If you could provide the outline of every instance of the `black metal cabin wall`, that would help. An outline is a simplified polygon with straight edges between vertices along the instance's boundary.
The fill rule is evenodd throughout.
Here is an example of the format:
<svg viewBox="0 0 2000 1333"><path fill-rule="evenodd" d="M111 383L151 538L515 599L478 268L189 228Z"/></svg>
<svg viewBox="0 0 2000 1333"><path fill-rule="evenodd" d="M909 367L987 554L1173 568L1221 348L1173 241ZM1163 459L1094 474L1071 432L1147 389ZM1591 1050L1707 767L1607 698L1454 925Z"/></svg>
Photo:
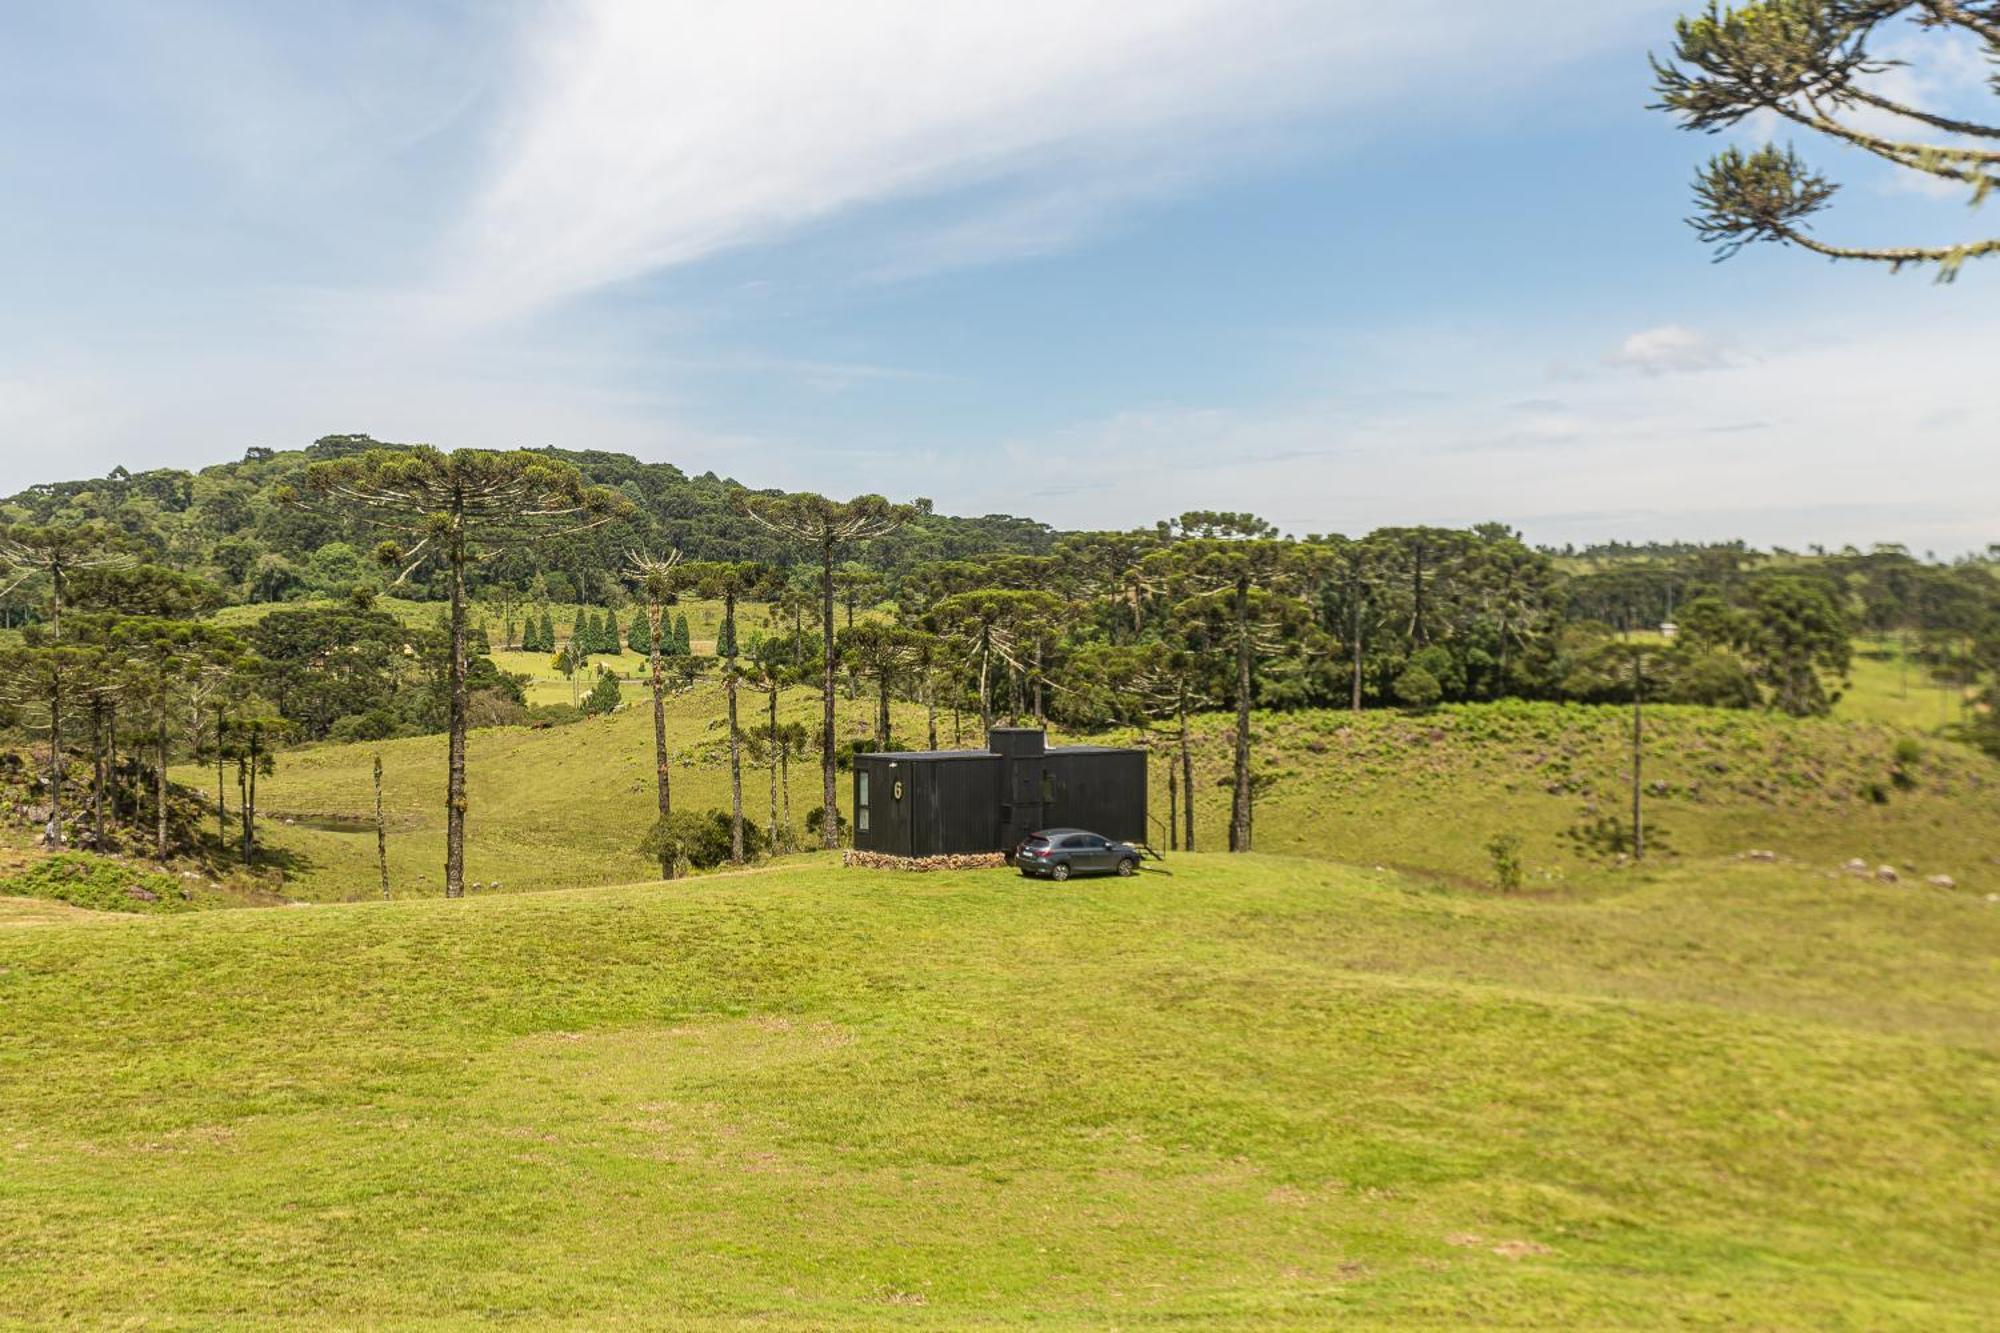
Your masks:
<svg viewBox="0 0 2000 1333"><path fill-rule="evenodd" d="M1147 775L1143 751L1093 751L1069 754L1058 748L1043 755L1038 768L1049 773L1053 790L1044 817L1050 827L1079 827L1125 841L1147 841L1146 794Z"/></svg>
<svg viewBox="0 0 2000 1333"><path fill-rule="evenodd" d="M914 847L916 856L984 852L1000 849L998 822L1002 760L992 757L941 760L926 764L930 807L917 829Z"/></svg>
<svg viewBox="0 0 2000 1333"><path fill-rule="evenodd" d="M908 765L892 765L890 761L857 757L853 778L854 844L858 849L910 856L913 836L912 814L913 804L909 799L908 780L903 776ZM869 786L868 827L863 829L860 823L862 777L866 774ZM905 794L902 800L895 799L895 782L904 780Z"/></svg>

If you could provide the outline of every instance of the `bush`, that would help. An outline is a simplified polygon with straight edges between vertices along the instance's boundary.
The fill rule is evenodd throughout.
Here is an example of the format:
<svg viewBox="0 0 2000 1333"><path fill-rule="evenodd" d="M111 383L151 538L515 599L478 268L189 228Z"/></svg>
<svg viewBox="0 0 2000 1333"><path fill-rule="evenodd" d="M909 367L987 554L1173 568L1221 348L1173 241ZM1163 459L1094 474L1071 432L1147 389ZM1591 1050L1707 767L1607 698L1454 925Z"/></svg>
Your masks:
<svg viewBox="0 0 2000 1333"><path fill-rule="evenodd" d="M581 706L584 715L602 715L612 713L621 703L621 692L617 677L600 667L596 681Z"/></svg>
<svg viewBox="0 0 2000 1333"><path fill-rule="evenodd" d="M1893 753L1893 764L1891 772L1891 781L1897 789L1907 791L1914 789L1917 785L1916 769L1921 765L1924 754L1922 745L1912 737L1903 737L1896 742Z"/></svg>
<svg viewBox="0 0 2000 1333"><path fill-rule="evenodd" d="M638 850L643 854L655 860L670 857L676 865L707 869L728 862L731 850L731 817L727 811L711 809L701 812L678 810L657 820ZM745 859L755 859L763 854L767 845L764 830L746 818L743 827Z"/></svg>
<svg viewBox="0 0 2000 1333"><path fill-rule="evenodd" d="M1493 866L1496 885L1505 892L1511 893L1520 891L1523 881L1523 870L1521 858L1522 839L1516 833L1502 833L1494 836L1485 845Z"/></svg>
<svg viewBox="0 0 2000 1333"><path fill-rule="evenodd" d="M1434 707L1442 697L1442 687L1436 676L1422 666L1410 666L1393 681L1393 690L1398 700L1410 708L1424 710Z"/></svg>
<svg viewBox="0 0 2000 1333"><path fill-rule="evenodd" d="M805 815L805 829L815 840L820 837L825 821L824 806L815 806ZM836 810L836 839L845 842L849 829L849 820Z"/></svg>
<svg viewBox="0 0 2000 1333"><path fill-rule="evenodd" d="M35 863L18 874L0 880L0 895L51 899L91 910L133 913L185 912L194 909L188 893L171 875L141 871L115 861L83 853L61 853Z"/></svg>
<svg viewBox="0 0 2000 1333"><path fill-rule="evenodd" d="M1747 709L1757 707L1760 700L1755 682L1739 660L1724 653L1703 653L1689 658L1663 690L1661 701L1714 707Z"/></svg>
<svg viewBox="0 0 2000 1333"><path fill-rule="evenodd" d="M377 741L395 736L400 728L397 719L387 708L376 708L363 713L353 714L337 719L329 729L330 739L339 742Z"/></svg>

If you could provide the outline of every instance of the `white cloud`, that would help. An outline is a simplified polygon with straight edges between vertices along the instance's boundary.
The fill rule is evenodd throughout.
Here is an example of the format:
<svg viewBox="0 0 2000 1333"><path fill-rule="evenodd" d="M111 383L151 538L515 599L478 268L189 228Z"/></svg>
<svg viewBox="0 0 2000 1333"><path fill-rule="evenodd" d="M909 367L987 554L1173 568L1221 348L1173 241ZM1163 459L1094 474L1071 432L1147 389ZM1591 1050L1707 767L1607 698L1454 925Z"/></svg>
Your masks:
<svg viewBox="0 0 2000 1333"><path fill-rule="evenodd" d="M1310 113L1386 114L1391 97L1419 93L1437 105L1460 104L1500 78L1523 79L1592 48L1657 4L1538 0L1504 9L1436 0L1157 0L1092 4L1084 0L865 0L715 4L653 0L591 0L543 10L522 36L524 99L492 146L494 174L453 243L442 283L446 313L472 317L520 310L756 241L871 203L988 183L999 191L984 222L962 218L909 268L1062 244L1126 195L1146 195L1230 161L1250 129Z"/></svg>
<svg viewBox="0 0 2000 1333"><path fill-rule="evenodd" d="M1607 366L1634 371L1651 376L1714 370L1742 363L1742 357L1708 335L1688 327L1676 324L1655 327L1632 334L1602 359Z"/></svg>

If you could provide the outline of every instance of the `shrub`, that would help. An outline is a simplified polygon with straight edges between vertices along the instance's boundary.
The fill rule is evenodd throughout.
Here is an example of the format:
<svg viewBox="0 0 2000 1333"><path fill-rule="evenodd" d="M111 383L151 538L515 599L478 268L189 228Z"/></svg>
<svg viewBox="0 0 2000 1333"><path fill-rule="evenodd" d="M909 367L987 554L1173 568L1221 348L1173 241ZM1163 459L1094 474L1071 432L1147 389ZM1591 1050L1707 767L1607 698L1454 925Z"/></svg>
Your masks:
<svg viewBox="0 0 2000 1333"><path fill-rule="evenodd" d="M13 876L0 879L0 895L51 899L91 910L136 913L184 912L194 909L188 894L171 875L141 871L113 860L82 853L60 853L35 863Z"/></svg>
<svg viewBox="0 0 2000 1333"><path fill-rule="evenodd" d="M707 869L728 862L731 849L731 816L718 808L705 811L678 810L657 820L638 850L653 860L670 856L676 865ZM754 859L764 853L767 843L764 831L752 821L745 820L743 829L745 858Z"/></svg>
<svg viewBox="0 0 2000 1333"><path fill-rule="evenodd" d="M816 839L820 836L825 821L824 806L814 806L805 816L805 830ZM849 821L845 816L836 811L836 840L845 841L848 833Z"/></svg>
<svg viewBox="0 0 2000 1333"><path fill-rule="evenodd" d="M595 683L581 705L582 712L586 715L601 715L608 714L616 709L621 701L620 687L617 677L600 667Z"/></svg>
<svg viewBox="0 0 2000 1333"><path fill-rule="evenodd" d="M376 708L363 713L349 715L337 719L329 729L329 737L336 742L374 741L390 738L398 732L398 720L387 708Z"/></svg>
<svg viewBox="0 0 2000 1333"><path fill-rule="evenodd" d="M1398 700L1410 708L1424 710L1434 707L1442 697L1442 688L1436 676L1424 667L1412 665L1398 676L1393 683L1393 690Z"/></svg>
<svg viewBox="0 0 2000 1333"><path fill-rule="evenodd" d="M526 711L525 721L527 725L538 727L569 724L581 720L583 713L578 707L567 703L532 705Z"/></svg>
<svg viewBox="0 0 2000 1333"><path fill-rule="evenodd" d="M1916 770L1923 760L1923 749L1920 743L1911 737L1902 737L1896 743L1893 753L1893 766L1891 772L1891 781L1897 789L1906 791L1914 789L1917 785Z"/></svg>
<svg viewBox="0 0 2000 1333"><path fill-rule="evenodd" d="M1497 887L1508 893L1518 892L1522 886L1523 872L1521 857L1522 840L1518 834L1502 833L1494 836L1487 842L1486 848L1492 863Z"/></svg>

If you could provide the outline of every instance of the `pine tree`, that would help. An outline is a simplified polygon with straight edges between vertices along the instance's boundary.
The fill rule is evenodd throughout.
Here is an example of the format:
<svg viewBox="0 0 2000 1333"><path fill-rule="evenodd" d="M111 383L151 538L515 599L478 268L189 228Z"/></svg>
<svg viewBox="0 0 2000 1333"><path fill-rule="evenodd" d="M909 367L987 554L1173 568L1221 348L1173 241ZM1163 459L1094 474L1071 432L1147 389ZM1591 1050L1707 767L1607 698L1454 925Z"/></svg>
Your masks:
<svg viewBox="0 0 2000 1333"><path fill-rule="evenodd" d="M677 656L687 657L692 655L692 647L688 622L684 612L676 615L674 626L674 651Z"/></svg>
<svg viewBox="0 0 2000 1333"><path fill-rule="evenodd" d="M627 642L632 651L643 655L650 651L650 627L646 614L643 609L634 613L628 629Z"/></svg>
<svg viewBox="0 0 2000 1333"><path fill-rule="evenodd" d="M540 619L539 632L539 651L554 652L556 645L556 634L551 611L545 608Z"/></svg>

